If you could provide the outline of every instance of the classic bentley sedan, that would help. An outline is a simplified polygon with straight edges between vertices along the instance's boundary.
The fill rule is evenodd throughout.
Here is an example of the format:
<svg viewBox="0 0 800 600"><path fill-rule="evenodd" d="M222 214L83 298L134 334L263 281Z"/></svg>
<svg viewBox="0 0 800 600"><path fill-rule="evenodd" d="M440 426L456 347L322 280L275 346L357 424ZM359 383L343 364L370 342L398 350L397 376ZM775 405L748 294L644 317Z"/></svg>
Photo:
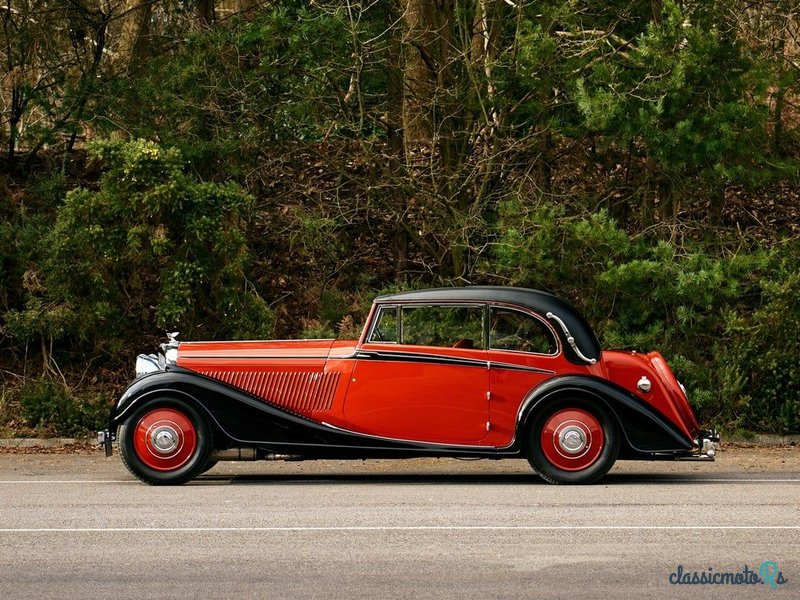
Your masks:
<svg viewBox="0 0 800 600"><path fill-rule="evenodd" d="M158 355L139 355L136 377L112 409L108 429L97 433L109 456L116 440L122 459L132 474L148 484L182 484L211 468L219 460L408 458L412 457L527 458L536 473L551 483L593 483L605 475L617 459L714 459L717 433L700 429L683 389L660 354L601 350L596 336L581 315L565 300L537 290L499 287L461 287L399 293L376 298L359 340L318 340L218 342L178 342L174 333Z"/></svg>

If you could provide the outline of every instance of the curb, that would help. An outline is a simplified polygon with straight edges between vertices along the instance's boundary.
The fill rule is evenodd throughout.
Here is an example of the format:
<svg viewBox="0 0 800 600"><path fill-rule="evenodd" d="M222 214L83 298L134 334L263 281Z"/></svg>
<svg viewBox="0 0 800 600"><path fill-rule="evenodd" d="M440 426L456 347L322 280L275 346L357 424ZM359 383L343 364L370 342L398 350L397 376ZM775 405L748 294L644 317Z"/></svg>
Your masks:
<svg viewBox="0 0 800 600"><path fill-rule="evenodd" d="M800 435L788 435L764 434L760 434L751 437L733 436L729 438L723 437L723 445L728 444L763 447L784 446L800 446Z"/></svg>
<svg viewBox="0 0 800 600"><path fill-rule="evenodd" d="M85 443L85 440L78 440L74 438L8 438L6 439L0 439L0 448L58 448L79 443Z"/></svg>

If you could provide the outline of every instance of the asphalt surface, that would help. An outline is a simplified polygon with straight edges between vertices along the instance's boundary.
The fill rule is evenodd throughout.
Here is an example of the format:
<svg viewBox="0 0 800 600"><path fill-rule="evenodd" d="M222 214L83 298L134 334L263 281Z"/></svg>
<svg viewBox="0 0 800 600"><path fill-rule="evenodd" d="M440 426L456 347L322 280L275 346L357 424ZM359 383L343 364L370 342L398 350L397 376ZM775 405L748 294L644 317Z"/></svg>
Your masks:
<svg viewBox="0 0 800 600"><path fill-rule="evenodd" d="M715 463L620 463L598 486L549 486L533 475L524 461L466 461L444 460L221 464L190 485L156 489L137 482L124 469L117 456L0 454L0 598L76 598L191 597L214 598L521 598L800 598L800 449L723 451ZM774 560L787 582L774 589L768 584L730 585L672 585L668 578L682 564L684 571L741 572L745 567L756 572L764 561Z"/></svg>

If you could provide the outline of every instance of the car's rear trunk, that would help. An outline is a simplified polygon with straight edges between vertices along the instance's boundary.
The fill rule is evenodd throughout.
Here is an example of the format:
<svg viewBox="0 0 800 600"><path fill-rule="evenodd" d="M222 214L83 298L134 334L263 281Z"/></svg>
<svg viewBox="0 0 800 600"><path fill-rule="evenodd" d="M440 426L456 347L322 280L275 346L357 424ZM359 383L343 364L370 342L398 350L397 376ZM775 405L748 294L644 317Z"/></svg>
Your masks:
<svg viewBox="0 0 800 600"><path fill-rule="evenodd" d="M602 362L608 378L646 401L681 429L689 439L695 440L699 431L697 420L688 402L688 398L664 358L657 351L646 354L620 351L603 351ZM644 378L650 381L651 387L649 391L643 391L638 384Z"/></svg>

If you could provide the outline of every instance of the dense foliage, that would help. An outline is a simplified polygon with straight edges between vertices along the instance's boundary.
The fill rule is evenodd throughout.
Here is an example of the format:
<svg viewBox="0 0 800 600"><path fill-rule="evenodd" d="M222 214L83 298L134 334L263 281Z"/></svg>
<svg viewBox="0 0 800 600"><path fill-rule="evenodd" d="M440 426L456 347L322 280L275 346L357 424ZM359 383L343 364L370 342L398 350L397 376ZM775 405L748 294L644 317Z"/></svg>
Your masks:
<svg viewBox="0 0 800 600"><path fill-rule="evenodd" d="M662 351L685 383L703 421L733 430L800 432L800 198L797 183L800 148L798 6L783 0L757 6L736 0L590 2L585 0L387 0L382 2L202 0L190 5L166 1L46 2L12 0L1 18L0 170L0 427L74 433L97 426L139 352L151 351L163 330L180 330L183 338L355 335L375 292L413 287L491 283L542 288L567 297L586 314L607 347Z"/></svg>

